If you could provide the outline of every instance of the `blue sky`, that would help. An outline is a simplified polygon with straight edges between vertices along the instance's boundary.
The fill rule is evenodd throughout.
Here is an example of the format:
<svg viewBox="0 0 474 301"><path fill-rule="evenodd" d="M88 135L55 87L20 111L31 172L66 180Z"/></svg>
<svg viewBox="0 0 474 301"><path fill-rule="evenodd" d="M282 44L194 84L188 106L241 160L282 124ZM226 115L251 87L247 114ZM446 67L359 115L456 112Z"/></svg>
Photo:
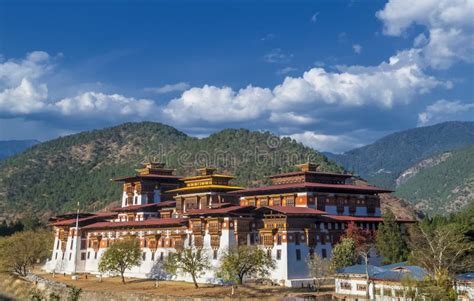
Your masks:
<svg viewBox="0 0 474 301"><path fill-rule="evenodd" d="M407 0L374 1L182 1L101 1L0 1L0 139L48 139L89 129L109 126L129 121L151 120L169 124L191 135L204 136L227 127L243 127L256 130L269 130L277 134L291 137L319 150L340 152L365 144L394 131L451 120L474 120L474 20L474 0L426 0L414 2Z"/></svg>

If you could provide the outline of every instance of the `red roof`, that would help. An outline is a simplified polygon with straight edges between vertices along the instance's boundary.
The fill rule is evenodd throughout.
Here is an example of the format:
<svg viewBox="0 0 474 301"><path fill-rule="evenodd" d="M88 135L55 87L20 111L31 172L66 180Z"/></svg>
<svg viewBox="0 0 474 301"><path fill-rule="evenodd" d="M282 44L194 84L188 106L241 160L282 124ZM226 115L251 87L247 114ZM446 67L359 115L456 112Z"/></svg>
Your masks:
<svg viewBox="0 0 474 301"><path fill-rule="evenodd" d="M252 206L242 206L234 205L236 206L223 207L215 208L195 209L190 209L185 212L189 215L214 214L224 214L236 212L243 210L248 210L256 207Z"/></svg>
<svg viewBox="0 0 474 301"><path fill-rule="evenodd" d="M170 207L175 206L176 202L174 201L163 201L165 202L153 203L141 205L135 205L123 207L118 207L111 210L114 211L119 212L126 211L139 211L140 209L144 209L156 207L158 208L161 207Z"/></svg>
<svg viewBox="0 0 474 301"><path fill-rule="evenodd" d="M367 222L382 222L384 218L380 217L369 217L355 216L335 215L325 215L323 216L333 220L340 221L353 221L358 222L356 221Z"/></svg>
<svg viewBox="0 0 474 301"><path fill-rule="evenodd" d="M324 211L318 210L313 208L303 207L283 206L265 206L260 208L257 210L262 210L262 208L266 208L272 210L277 211L284 214L293 215L321 215L328 214Z"/></svg>
<svg viewBox="0 0 474 301"><path fill-rule="evenodd" d="M184 218L154 218L141 221L137 221L115 222L100 222L88 225L81 229L93 229L110 228L133 227L148 227L171 226L178 226L187 223L188 219Z"/></svg>
<svg viewBox="0 0 474 301"><path fill-rule="evenodd" d="M251 188L233 192L230 193L238 194L242 194L257 193L267 191L285 190L294 189L319 189L342 190L350 190L371 192L378 193L376 192L382 193L391 192L393 191L369 185L336 184L330 184L307 182L303 182L301 183L287 184L264 186L255 188Z"/></svg>
<svg viewBox="0 0 474 301"><path fill-rule="evenodd" d="M355 216L335 215L325 215L323 216L333 220L342 221L350 221L359 222L357 221L364 222L381 222L384 220L383 217L379 217L361 216ZM395 220L398 222L413 223L417 220L400 219Z"/></svg>
<svg viewBox="0 0 474 301"><path fill-rule="evenodd" d="M85 217L79 218L78 221L80 223L84 221L92 220L100 218L104 219L106 218L110 218L116 216L116 213L98 213L93 215ZM72 218L70 219L66 219L57 221L50 224L50 225L55 226L63 226L74 225L76 222L76 218Z"/></svg>
<svg viewBox="0 0 474 301"><path fill-rule="evenodd" d="M316 175L327 176L339 177L344 178L348 178L352 177L352 175L346 174L336 173L326 172L306 171L294 171L296 172L291 172L276 174L268 176L268 178L274 178L292 176L306 174Z"/></svg>

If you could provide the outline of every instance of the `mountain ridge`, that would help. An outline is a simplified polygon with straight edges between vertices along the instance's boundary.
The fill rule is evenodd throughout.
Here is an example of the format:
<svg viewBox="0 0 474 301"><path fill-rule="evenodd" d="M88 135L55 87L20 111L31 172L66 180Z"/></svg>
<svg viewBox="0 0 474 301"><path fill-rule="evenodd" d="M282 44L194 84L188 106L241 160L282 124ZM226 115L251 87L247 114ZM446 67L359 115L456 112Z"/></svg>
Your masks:
<svg viewBox="0 0 474 301"><path fill-rule="evenodd" d="M236 184L252 187L264 184L265 176L275 173L295 170L294 164L310 161L320 164L320 170L342 172L343 169L314 150L288 138L281 138L268 132L256 132L243 129L226 129L201 139L190 136L168 125L150 122L128 123L109 128L84 132L54 139L34 146L21 153L0 162L0 214L10 218L31 212L46 216L72 210L79 200L82 210L99 210L120 197L121 186L110 182L112 178L133 174L142 163L150 160L165 161L168 167L176 169L176 174L185 175L194 174L195 169L205 165L217 167L220 172L234 174Z"/></svg>
<svg viewBox="0 0 474 301"><path fill-rule="evenodd" d="M348 170L354 171L372 184L388 188L395 188L395 180L399 177L401 172L407 169L422 160L439 153L456 149L467 145L474 144L474 122L451 121L430 126L411 129L394 133L381 138L371 144L351 150L342 154L325 153L328 157Z"/></svg>

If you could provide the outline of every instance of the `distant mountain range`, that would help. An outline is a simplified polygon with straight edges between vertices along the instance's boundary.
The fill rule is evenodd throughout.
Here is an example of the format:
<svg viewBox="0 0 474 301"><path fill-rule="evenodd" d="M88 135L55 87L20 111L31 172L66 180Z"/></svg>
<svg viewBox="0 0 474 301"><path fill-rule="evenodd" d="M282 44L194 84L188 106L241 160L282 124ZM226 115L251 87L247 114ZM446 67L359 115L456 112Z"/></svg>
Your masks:
<svg viewBox="0 0 474 301"><path fill-rule="evenodd" d="M453 151L443 153L424 160L410 168L399 177L398 184L395 195L404 199L410 200L414 204L417 209L427 213L443 213L456 211L474 201L474 145L470 145Z"/></svg>
<svg viewBox="0 0 474 301"><path fill-rule="evenodd" d="M268 132L256 132L243 129L226 129L202 139L191 137L169 126L157 123L143 122L125 124L110 128L80 133L41 143L35 141L16 143L0 149L20 152L0 161L0 217L10 219L32 212L45 216L72 210L78 200L84 210L95 210L114 205L120 197L121 187L109 179L132 174L145 160L164 161L182 175L193 174L196 168L208 165L217 167L219 171L236 175L235 184L252 187L266 183L266 175L295 170L294 164L309 161L319 163L321 170L340 172L344 170L353 171L372 184L396 189L395 195L382 197L382 207L397 211L400 218L411 215L410 203L427 213L453 211L473 201L473 186L474 156L473 152L474 138L474 122L449 122L427 127L413 129L389 135L371 144L340 155L328 154L331 160L314 150L288 138L280 138ZM401 202L397 197L403 198L407 202ZM23 151L29 144L33 146Z"/></svg>
<svg viewBox="0 0 474 301"><path fill-rule="evenodd" d="M129 123L110 128L81 133L38 144L10 158L0 161L0 215L10 219L29 212L46 215L73 210L78 201L85 210L98 210L107 206L112 202L119 200L122 188L119 184L113 183L110 179L135 173L135 169L141 167L141 163L150 160L165 160L168 167L177 169L177 174L186 175L194 174L196 168L208 165L217 167L219 171L236 175L234 183L246 186L253 186L264 184L266 175L295 170L295 164L307 161L319 163L322 171L342 172L344 170L314 150L288 138L280 138L268 132L255 132L243 129L226 129L202 139L189 136L169 126L157 123L144 122L142 123Z"/></svg>
<svg viewBox="0 0 474 301"><path fill-rule="evenodd" d="M395 188L397 178L406 170L422 160L443 152L453 150L468 145L474 144L474 122L446 122L435 125L411 129L395 133L384 137L371 144L341 154L323 153L328 157L341 165L348 170L356 173L365 179L370 183L388 188Z"/></svg>
<svg viewBox="0 0 474 301"><path fill-rule="evenodd" d="M7 140L5 141L0 141L0 160L7 158L16 154L40 142L37 140Z"/></svg>
<svg viewBox="0 0 474 301"><path fill-rule="evenodd" d="M471 173L474 169L474 160L467 160L468 155L474 156L469 146L474 145L474 122L446 122L431 126L417 128L395 133L384 137L371 144L340 154L323 153L328 157L348 170L357 174L372 184L396 190L396 195L416 205L418 209L431 213L437 212L443 213L461 208L461 206L473 201L471 181Z"/></svg>

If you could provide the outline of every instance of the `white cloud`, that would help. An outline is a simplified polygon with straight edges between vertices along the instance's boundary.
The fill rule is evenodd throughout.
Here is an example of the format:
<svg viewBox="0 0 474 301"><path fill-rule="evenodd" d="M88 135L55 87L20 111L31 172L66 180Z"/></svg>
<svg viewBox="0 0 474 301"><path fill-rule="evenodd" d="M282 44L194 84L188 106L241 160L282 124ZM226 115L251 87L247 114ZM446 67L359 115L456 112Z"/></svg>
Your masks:
<svg viewBox="0 0 474 301"><path fill-rule="evenodd" d="M302 125L315 123L317 120L316 118L303 115L299 115L293 112L284 112L280 113L276 112L272 112L270 116L269 121L280 124L291 124Z"/></svg>
<svg viewBox="0 0 474 301"><path fill-rule="evenodd" d="M159 87L149 87L144 89L145 92L147 92L159 94L164 94L173 92L177 92L184 91L190 88L189 84L185 82L178 82L180 83L171 84L167 84L163 86Z"/></svg>
<svg viewBox="0 0 474 301"><path fill-rule="evenodd" d="M358 44L356 44L352 45L352 46L354 53L359 54L362 52L362 46Z"/></svg>
<svg viewBox="0 0 474 301"><path fill-rule="evenodd" d="M156 117L158 113L158 108L153 100L143 99L138 99L117 94L106 94L94 92L87 92L76 96L75 97L65 98L53 104L51 109L60 113L63 115L68 116L95 118L99 117L105 120L119 120L125 117L129 120L137 120L148 117Z"/></svg>
<svg viewBox="0 0 474 301"><path fill-rule="evenodd" d="M319 151L327 151L335 153L339 153L349 149L351 149L362 146L358 141L353 138L349 136L343 135L330 135L320 134L315 132L309 131L305 131L305 132L293 134L288 136L297 141L302 143L307 146L311 147Z"/></svg>
<svg viewBox="0 0 474 301"><path fill-rule="evenodd" d="M41 51L33 51L35 52L28 53L24 59L20 60L8 60L4 62L0 62L0 87L7 87L11 88L19 85L22 81L24 79L32 80L41 77L53 68L53 66L50 62L50 57L48 53Z"/></svg>
<svg viewBox="0 0 474 301"><path fill-rule="evenodd" d="M312 22L310 23L316 23L319 15L319 12L314 13L311 17L310 21Z"/></svg>
<svg viewBox="0 0 474 301"><path fill-rule="evenodd" d="M35 85L27 79L23 78L18 86L12 88L8 88L0 92L0 113L15 114L27 114L42 111L47 105L46 103L48 92L46 84Z"/></svg>
<svg viewBox="0 0 474 301"><path fill-rule="evenodd" d="M281 48L276 48L264 55L264 60L268 63L285 63L289 62L293 58L293 54L283 52Z"/></svg>
<svg viewBox="0 0 474 301"><path fill-rule="evenodd" d="M423 126L425 125L438 123L444 121L451 120L457 117L458 114L470 111L470 110L474 109L474 103L466 103L459 101L438 100L434 103L426 107L425 111L418 114L418 126Z"/></svg>
<svg viewBox="0 0 474 301"><path fill-rule="evenodd" d="M286 75L286 74L294 72L298 70L297 68L291 67L287 67L280 69L275 72L279 75Z"/></svg>
<svg viewBox="0 0 474 301"><path fill-rule="evenodd" d="M299 107L305 110L318 104L327 104L349 106L359 106L373 104L382 107L390 108L397 103L406 104L412 101L416 95L426 93L437 86L444 84L430 76L426 75L417 64L417 51L401 52L390 59L388 63L384 62L378 66L370 67L355 66L351 67L340 67L341 72L328 72L321 68L314 68L304 73L302 77L295 78L287 77L282 84L276 86L273 90L275 97L272 103L277 110L283 110L295 107Z"/></svg>
<svg viewBox="0 0 474 301"><path fill-rule="evenodd" d="M231 87L218 87L206 85L201 88L192 88L184 92L181 96L170 101L167 105L164 110L165 115L173 121L182 124L189 124L194 122L205 121L212 123L232 122L250 120L258 118L266 109L272 97L271 91L266 88L254 87L250 85L236 92Z"/></svg>
<svg viewBox="0 0 474 301"><path fill-rule="evenodd" d="M429 38L423 47L425 60L431 67L439 69L444 69L449 67L457 61L462 61L470 63L474 62L474 20L473 16L474 6L474 1L470 0L425 0L421 1L401 0L390 0L385 6L383 10L377 12L376 16L384 22L384 33L388 35L397 36L403 35L409 27L415 24L422 25L426 27L429 33ZM421 42L415 40L415 48Z"/></svg>

